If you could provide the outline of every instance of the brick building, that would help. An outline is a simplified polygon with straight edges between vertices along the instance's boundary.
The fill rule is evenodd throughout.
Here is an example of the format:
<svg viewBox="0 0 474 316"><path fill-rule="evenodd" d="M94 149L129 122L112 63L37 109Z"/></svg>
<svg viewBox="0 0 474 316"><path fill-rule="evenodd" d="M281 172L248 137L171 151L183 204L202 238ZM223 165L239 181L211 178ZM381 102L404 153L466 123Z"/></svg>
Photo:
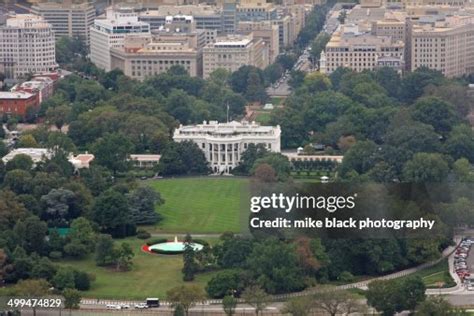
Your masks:
<svg viewBox="0 0 474 316"><path fill-rule="evenodd" d="M34 94L27 92L0 92L0 114L14 115L25 116L27 108L32 107L38 108L39 104L39 94Z"/></svg>

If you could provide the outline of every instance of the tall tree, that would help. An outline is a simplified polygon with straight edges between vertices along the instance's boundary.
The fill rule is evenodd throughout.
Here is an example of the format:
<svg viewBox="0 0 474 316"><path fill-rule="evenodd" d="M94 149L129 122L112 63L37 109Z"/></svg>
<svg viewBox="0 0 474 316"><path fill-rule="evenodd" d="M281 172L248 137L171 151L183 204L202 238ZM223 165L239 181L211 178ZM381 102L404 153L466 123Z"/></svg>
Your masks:
<svg viewBox="0 0 474 316"><path fill-rule="evenodd" d="M127 171L130 167L129 155L133 152L134 147L130 140L121 134L108 134L95 142L91 147L91 151L95 156L95 161L99 164L111 170L115 176L118 172Z"/></svg>
<svg viewBox="0 0 474 316"><path fill-rule="evenodd" d="M136 189L127 195L129 203L130 211L131 221L138 225L155 224L161 219L161 216L156 212L155 207L163 204L165 202L161 197L160 193L150 187L146 186L141 186Z"/></svg>
<svg viewBox="0 0 474 316"><path fill-rule="evenodd" d="M255 314L258 316L266 307L269 303L271 299L271 298L263 289L258 286L253 285L249 287L244 290L241 296L245 303L249 304L251 306L255 309Z"/></svg>
<svg viewBox="0 0 474 316"><path fill-rule="evenodd" d="M96 234L93 227L91 222L84 217L80 217L72 221L69 236L68 235L69 241L65 246L64 249L67 254L71 256L80 258L90 253L94 250L96 239Z"/></svg>
<svg viewBox="0 0 474 316"><path fill-rule="evenodd" d="M175 307L181 305L184 310L186 315L189 315L189 309L197 303L202 302L205 298L205 294L201 287L194 285L183 285L172 288L167 292L167 300L173 304L171 305Z"/></svg>

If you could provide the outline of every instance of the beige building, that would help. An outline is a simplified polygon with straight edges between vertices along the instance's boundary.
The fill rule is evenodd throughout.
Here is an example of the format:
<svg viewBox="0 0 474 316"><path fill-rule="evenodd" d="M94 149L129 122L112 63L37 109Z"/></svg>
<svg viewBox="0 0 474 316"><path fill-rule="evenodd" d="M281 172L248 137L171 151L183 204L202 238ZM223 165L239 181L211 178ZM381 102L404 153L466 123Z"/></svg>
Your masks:
<svg viewBox="0 0 474 316"><path fill-rule="evenodd" d="M54 33L51 25L42 18L38 16L30 14L19 14L7 18L6 25L0 27L0 72L4 73L7 79L17 79L31 74L49 72L57 68L55 50L55 42Z"/></svg>
<svg viewBox="0 0 474 316"><path fill-rule="evenodd" d="M455 77L465 75L474 72L474 17L468 16L451 16L439 21L424 24L418 23L411 26L411 31L409 35L411 59L410 62L410 70L414 70L420 67L424 66L441 71L447 77Z"/></svg>
<svg viewBox="0 0 474 316"><path fill-rule="evenodd" d="M135 13L117 12L112 10L108 10L106 15L104 18L96 19L90 31L91 36L90 43L90 56L91 62L99 68L108 71L112 70L110 51L111 48L119 48L123 47L125 37L131 34L138 35L136 36L150 34L150 27L148 23L138 21L138 18Z"/></svg>
<svg viewBox="0 0 474 316"><path fill-rule="evenodd" d="M371 29L372 34L378 36L386 36L391 37L395 41L405 41L406 37L406 20L407 16L405 12L399 11L387 11L382 19L372 22Z"/></svg>
<svg viewBox="0 0 474 316"><path fill-rule="evenodd" d="M88 46L90 38L90 28L93 24L96 16L96 12L94 6L86 1L86 2L77 4L72 2L71 0L65 0L67 1L38 3L31 8L33 13L41 16L52 25L56 38L57 39L63 36L74 37L78 37L84 40Z"/></svg>
<svg viewBox="0 0 474 316"><path fill-rule="evenodd" d="M166 17L165 25L154 31L149 35L138 36L130 34L124 37L124 43L122 48L118 47L111 49L111 68L119 68L127 75L135 79L143 80L147 77L168 71L171 66L179 65L186 69L191 76L202 76L202 52L204 47L208 44L215 42L217 35L216 30L206 30L196 29L196 24L193 17L180 15Z"/></svg>
<svg viewBox="0 0 474 316"><path fill-rule="evenodd" d="M250 35L229 35L225 37L218 37L216 42L206 45L203 50L203 77L207 78L211 73L217 69L222 68L232 72L238 70L241 66L248 65L254 66L262 69L269 65L269 52L268 45L260 39L254 38L251 33Z"/></svg>
<svg viewBox="0 0 474 316"><path fill-rule="evenodd" d="M182 66L192 76L196 76L200 75L201 54L195 46L191 37L185 36L162 37L153 35L145 36L128 36L126 37L122 48L113 48L110 50L111 58L111 65L113 69L117 68L122 70L126 76L139 80L143 80L148 77L168 71L171 66L178 65Z"/></svg>
<svg viewBox="0 0 474 316"><path fill-rule="evenodd" d="M261 21L253 22L245 21L243 22L239 22L237 29L239 33L253 33L254 38L262 39L263 42L268 43L269 49L269 62L273 63L279 54L280 53L279 38L279 26L275 25L270 21Z"/></svg>
<svg viewBox="0 0 474 316"><path fill-rule="evenodd" d="M320 60L320 71L324 73L331 73L339 67L347 67L359 72L365 70L372 70L378 67L387 66L395 68L397 71L401 71L404 66L404 43L401 41L394 41L390 36L377 36L373 35L368 32L360 32L357 25L342 25L332 36L330 40L326 46L325 51Z"/></svg>

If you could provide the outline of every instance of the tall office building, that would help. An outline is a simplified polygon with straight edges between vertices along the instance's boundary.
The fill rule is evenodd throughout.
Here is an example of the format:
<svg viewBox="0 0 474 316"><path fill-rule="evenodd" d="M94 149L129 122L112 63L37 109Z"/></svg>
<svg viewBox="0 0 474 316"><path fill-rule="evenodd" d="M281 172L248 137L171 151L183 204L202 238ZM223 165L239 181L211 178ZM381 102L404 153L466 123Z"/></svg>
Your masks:
<svg viewBox="0 0 474 316"><path fill-rule="evenodd" d="M87 45L89 45L90 37L90 28L93 24L96 14L94 6L87 1L77 4L69 0L59 2L47 2L35 4L32 8L32 12L43 17L46 21L52 25L56 38L57 39L64 36L73 37L78 37L84 40Z"/></svg>
<svg viewBox="0 0 474 316"><path fill-rule="evenodd" d="M102 19L96 19L91 30L90 59L98 67L106 71L111 71L111 61L110 48L122 48L124 43L125 36L132 34L141 35L150 34L150 27L148 23L138 21L138 18L135 13L117 12L110 9L107 13L106 18Z"/></svg>
<svg viewBox="0 0 474 316"><path fill-rule="evenodd" d="M0 72L4 73L7 79L17 79L33 73L49 72L57 68L55 52L55 41L52 26L40 17L29 14L19 14L7 18L6 25L0 27Z"/></svg>

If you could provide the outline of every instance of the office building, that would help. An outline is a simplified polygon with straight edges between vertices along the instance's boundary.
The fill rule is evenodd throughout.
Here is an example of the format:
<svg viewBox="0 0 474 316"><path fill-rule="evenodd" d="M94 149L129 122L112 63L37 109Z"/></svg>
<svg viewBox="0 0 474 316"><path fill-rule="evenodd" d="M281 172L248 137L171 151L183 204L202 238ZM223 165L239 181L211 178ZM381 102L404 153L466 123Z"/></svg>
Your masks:
<svg viewBox="0 0 474 316"><path fill-rule="evenodd" d="M74 3L70 0L55 2L48 2L38 3L32 6L32 12L41 16L52 25L56 38L57 39L64 36L73 37L77 37L85 41L86 44L89 45L90 37L90 28L93 24L96 16L96 11L93 5L86 1L78 4Z"/></svg>
<svg viewBox="0 0 474 316"><path fill-rule="evenodd" d="M106 71L112 70L111 63L110 50L113 48L122 48L124 43L124 38L128 35L150 35L150 27L148 23L138 21L138 16L134 13L117 12L109 9L105 18L95 20L92 28L91 26L91 34L90 57L92 62L98 67Z"/></svg>
<svg viewBox="0 0 474 316"><path fill-rule="evenodd" d="M52 71L57 68L55 52L55 41L52 26L40 17L29 14L18 14L8 18L5 25L0 27L0 71L5 75L7 79L17 79L32 74Z"/></svg>
<svg viewBox="0 0 474 316"><path fill-rule="evenodd" d="M238 70L241 66L250 65L263 69L269 64L269 52L268 45L261 40L262 39L253 38L252 33L248 35L230 35L223 37L218 37L215 43L211 43L205 46L203 50L203 77L207 78L211 73L217 69L222 68L232 72Z"/></svg>
<svg viewBox="0 0 474 316"><path fill-rule="evenodd" d="M275 25L270 21L260 21L252 22L248 21L238 22L237 32L245 34L252 33L254 38L260 38L263 42L268 43L269 51L269 62L272 63L275 61L280 52L279 33L279 26Z"/></svg>
<svg viewBox="0 0 474 316"><path fill-rule="evenodd" d="M332 36L330 40L327 44L325 50L320 59L320 71L326 73L331 73L339 67L347 67L359 72L365 70L372 70L382 65L394 65L397 71L402 72L404 65L404 43L401 41L394 41L390 36L376 36L367 32L361 32L357 25L342 25ZM391 57L391 61L386 59L379 61L383 57ZM394 63L394 59L399 61Z"/></svg>
<svg viewBox="0 0 474 316"><path fill-rule="evenodd" d="M457 77L469 74L474 72L474 17L470 16L451 16L440 20L429 23L413 23L410 28L408 39L410 43L410 70L414 70L423 66L440 71L447 77Z"/></svg>

